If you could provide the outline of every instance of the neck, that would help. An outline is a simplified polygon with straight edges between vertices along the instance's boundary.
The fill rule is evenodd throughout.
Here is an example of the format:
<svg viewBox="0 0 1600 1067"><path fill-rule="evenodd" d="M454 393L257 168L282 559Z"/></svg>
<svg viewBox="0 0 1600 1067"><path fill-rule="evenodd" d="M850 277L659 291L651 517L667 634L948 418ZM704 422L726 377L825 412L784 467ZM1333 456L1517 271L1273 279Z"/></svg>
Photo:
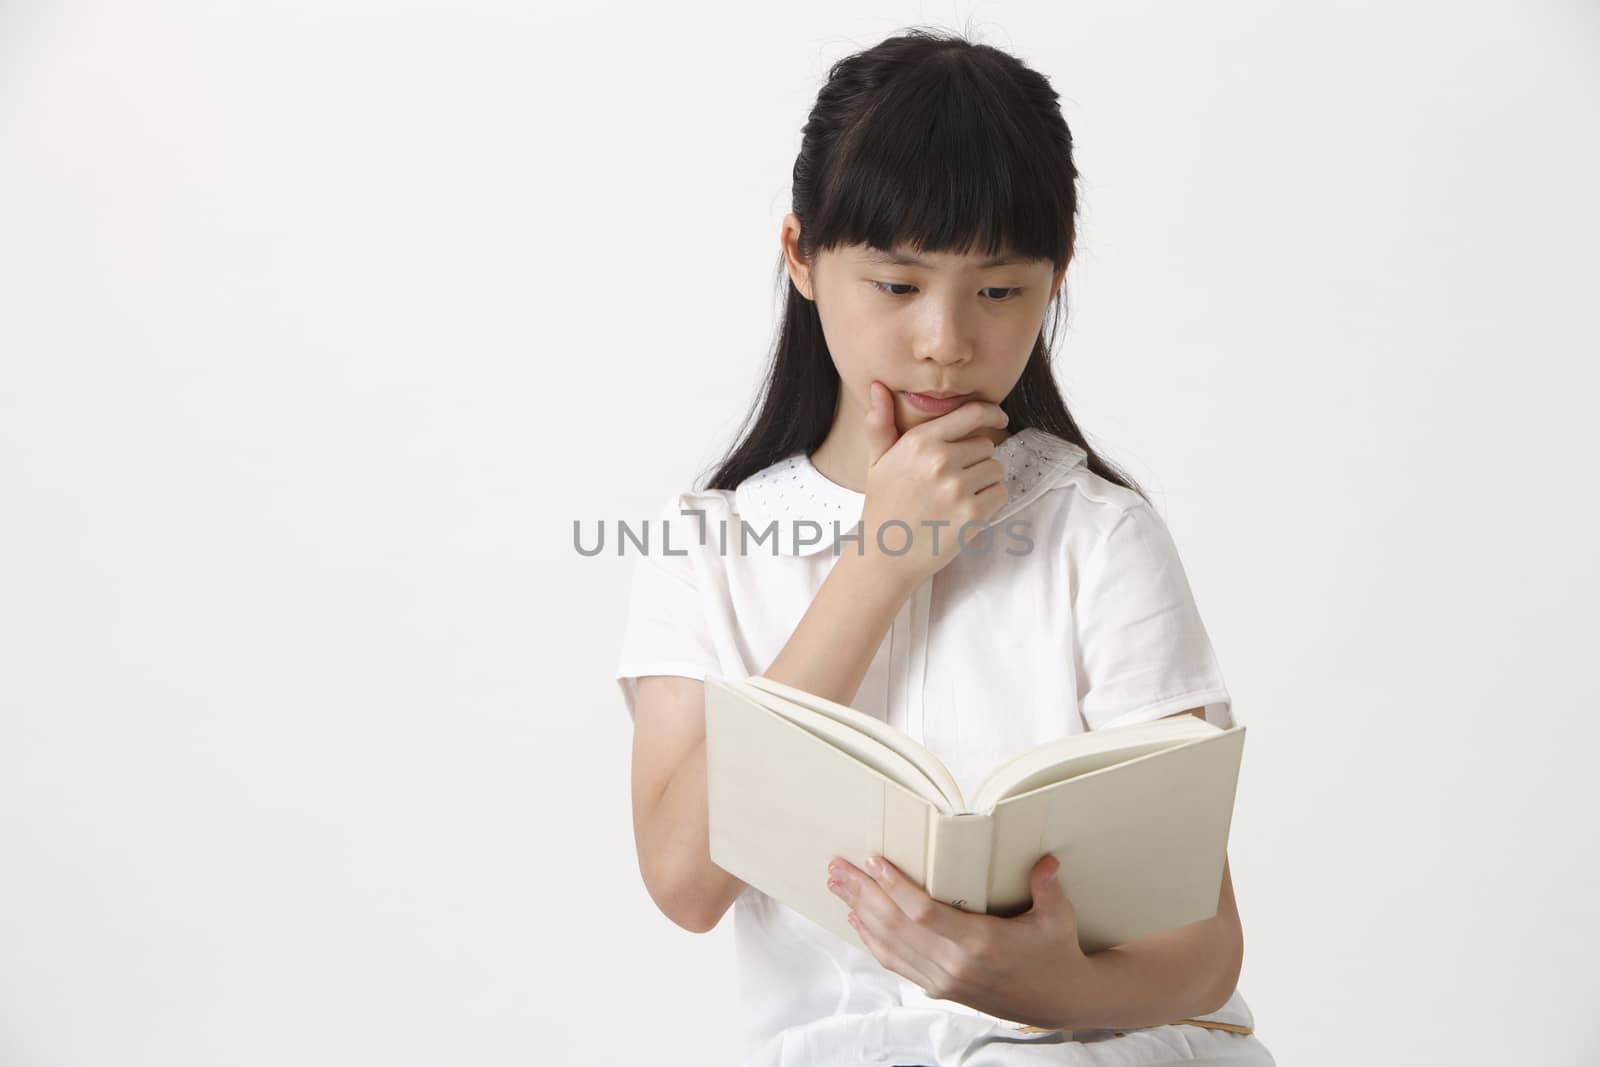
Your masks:
<svg viewBox="0 0 1600 1067"><path fill-rule="evenodd" d="M810 458L816 470L830 481L852 491L865 494L867 482L867 443L859 422L845 424L836 419L827 436Z"/></svg>

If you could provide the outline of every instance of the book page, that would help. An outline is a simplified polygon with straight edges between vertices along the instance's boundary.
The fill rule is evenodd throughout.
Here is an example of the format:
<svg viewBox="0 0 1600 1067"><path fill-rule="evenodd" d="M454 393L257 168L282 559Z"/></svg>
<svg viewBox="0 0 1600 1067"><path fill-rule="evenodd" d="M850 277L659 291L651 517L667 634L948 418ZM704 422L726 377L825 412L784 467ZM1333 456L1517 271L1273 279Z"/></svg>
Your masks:
<svg viewBox="0 0 1600 1067"><path fill-rule="evenodd" d="M1194 716L1184 717L1070 735L1021 754L991 771L979 785L972 800L973 811L988 813L1001 801L1026 791L1133 759L1151 752L1222 732L1220 728Z"/></svg>
<svg viewBox="0 0 1600 1067"><path fill-rule="evenodd" d="M1031 906L1031 869L1046 852L1061 860L1061 882L1075 909L1081 949L1091 953L1216 914L1245 732L1243 724L1224 731L1214 726L1206 735L1007 797L993 810L993 856L986 889L989 914L1012 916Z"/></svg>
<svg viewBox="0 0 1600 1067"><path fill-rule="evenodd" d="M841 748L922 796L950 815L964 810L964 801L956 781L935 755L903 732L863 712L759 675L740 680L729 680L729 684L744 690L752 699Z"/></svg>
<svg viewBox="0 0 1600 1067"><path fill-rule="evenodd" d="M835 855L863 868L868 856L878 852L921 885L929 853L929 824L939 806L795 722L751 698L752 690L713 675L706 675L706 791L710 856L714 864L866 951L846 920L850 907L826 888L826 866Z"/></svg>

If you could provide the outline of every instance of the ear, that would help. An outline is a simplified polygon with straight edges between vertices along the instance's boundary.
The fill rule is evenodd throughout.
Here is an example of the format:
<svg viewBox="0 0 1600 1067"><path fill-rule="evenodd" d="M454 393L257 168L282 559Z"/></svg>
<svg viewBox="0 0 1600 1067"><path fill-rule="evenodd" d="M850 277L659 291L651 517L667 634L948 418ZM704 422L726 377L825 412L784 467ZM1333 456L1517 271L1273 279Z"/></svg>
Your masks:
<svg viewBox="0 0 1600 1067"><path fill-rule="evenodd" d="M815 302L815 298L812 289L811 266L801 255L798 249L798 239L801 231L800 220L792 212L785 215L780 231L780 245L786 268L794 286L806 299Z"/></svg>

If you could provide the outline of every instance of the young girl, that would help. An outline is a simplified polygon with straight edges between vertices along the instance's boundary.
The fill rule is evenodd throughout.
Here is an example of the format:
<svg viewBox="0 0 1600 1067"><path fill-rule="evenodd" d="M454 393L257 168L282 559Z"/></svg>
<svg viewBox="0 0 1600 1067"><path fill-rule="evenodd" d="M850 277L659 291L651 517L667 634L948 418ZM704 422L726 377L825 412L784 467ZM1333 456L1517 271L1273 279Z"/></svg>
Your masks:
<svg viewBox="0 0 1600 1067"><path fill-rule="evenodd" d="M733 907L745 1065L1273 1064L1236 987L1244 941L1226 866L1216 917L1095 954L1083 954L1053 856L1034 867L1032 910L1010 919L972 913L932 900L891 864L869 871L837 859L816 876L838 895L869 954L716 867L709 859L702 679L761 674L878 716L935 752L967 792L998 763L1062 735L1188 713L1231 727L1231 701L1168 529L1138 487L1090 448L1055 385L1043 324L1058 299L1076 235L1072 139L1047 80L1001 50L918 29L834 64L806 124L780 240L789 284L783 325L755 423L703 490L671 495L652 524L652 546L636 562L617 677L634 726L632 795L639 867L654 902L681 927L707 932Z"/></svg>

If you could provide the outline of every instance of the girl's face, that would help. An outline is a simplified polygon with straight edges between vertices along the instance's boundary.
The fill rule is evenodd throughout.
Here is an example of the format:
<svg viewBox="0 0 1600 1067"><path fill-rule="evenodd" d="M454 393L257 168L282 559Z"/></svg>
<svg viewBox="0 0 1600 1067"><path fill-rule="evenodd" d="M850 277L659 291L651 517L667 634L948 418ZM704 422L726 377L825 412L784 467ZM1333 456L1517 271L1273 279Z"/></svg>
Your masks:
<svg viewBox="0 0 1600 1067"><path fill-rule="evenodd" d="M920 408L908 398L908 393L956 393L998 405L1018 382L1042 327L1046 308L1065 275L1046 260L991 262L981 255L915 254L904 248L886 254L862 245L825 251L808 264L798 258L793 245L799 222L792 214L786 218L783 242L790 274L800 292L816 303L825 338L841 380L841 396L835 424L849 418L859 424L868 409L871 380L880 380L893 391L897 429L902 433L943 413Z"/></svg>

